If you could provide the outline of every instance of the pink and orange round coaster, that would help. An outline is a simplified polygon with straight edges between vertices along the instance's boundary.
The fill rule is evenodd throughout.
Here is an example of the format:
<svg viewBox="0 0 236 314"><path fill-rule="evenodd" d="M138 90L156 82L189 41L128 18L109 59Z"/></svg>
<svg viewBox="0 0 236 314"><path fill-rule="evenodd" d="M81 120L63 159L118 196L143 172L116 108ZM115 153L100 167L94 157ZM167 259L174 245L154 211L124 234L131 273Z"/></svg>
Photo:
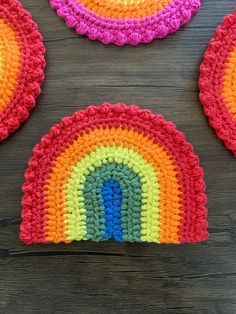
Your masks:
<svg viewBox="0 0 236 314"><path fill-rule="evenodd" d="M13 132L20 127L21 123L28 118L29 112L35 104L35 100L40 92L40 85L44 78L45 59L44 58L45 48L42 42L42 37L35 22L33 21L31 16L22 6L17 0L0 0L0 141L4 140Z"/></svg>
<svg viewBox="0 0 236 314"><path fill-rule="evenodd" d="M56 10L58 15L66 21L68 27L74 27L78 34L86 35L93 40L99 40L105 44L114 44L121 46L126 44L135 45L142 43L147 43L156 38L164 38L170 33L176 32L181 26L189 22L192 16L199 10L202 0L131 0L125 1L113 0L49 0L52 8Z"/></svg>
<svg viewBox="0 0 236 314"><path fill-rule="evenodd" d="M218 27L215 34L211 40L205 53L203 61L200 68L200 78L199 82L200 90L200 99L204 108L204 112L208 116L210 125L214 128L218 137L224 142L226 147L233 152L234 156L236 157L236 10L231 14L227 15L224 19L223 23Z"/></svg>

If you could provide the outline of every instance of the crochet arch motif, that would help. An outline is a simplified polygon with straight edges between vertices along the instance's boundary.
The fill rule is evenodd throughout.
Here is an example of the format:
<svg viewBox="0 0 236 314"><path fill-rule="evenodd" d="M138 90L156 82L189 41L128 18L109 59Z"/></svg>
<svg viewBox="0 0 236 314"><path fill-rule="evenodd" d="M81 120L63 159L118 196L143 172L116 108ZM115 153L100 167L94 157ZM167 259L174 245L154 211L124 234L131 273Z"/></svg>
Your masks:
<svg viewBox="0 0 236 314"><path fill-rule="evenodd" d="M134 105L128 106L121 104L113 105L106 103L99 106L90 106L85 110L79 111L69 117L65 117L47 133L35 147L26 171L22 202L22 219L20 237L26 244L37 243L55 243L85 240L102 241L112 238L117 241L167 243L199 242L207 238L205 183L203 179L203 171L191 145L186 140L184 134L178 131L173 123L165 121L161 115L155 115Z"/></svg>

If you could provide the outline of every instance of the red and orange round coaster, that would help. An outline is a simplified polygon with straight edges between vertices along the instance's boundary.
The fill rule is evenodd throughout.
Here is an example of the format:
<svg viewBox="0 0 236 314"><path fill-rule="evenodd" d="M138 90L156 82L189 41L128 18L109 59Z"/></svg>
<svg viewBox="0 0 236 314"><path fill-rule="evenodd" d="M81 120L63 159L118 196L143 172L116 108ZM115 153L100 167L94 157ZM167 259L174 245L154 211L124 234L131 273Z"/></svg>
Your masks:
<svg viewBox="0 0 236 314"><path fill-rule="evenodd" d="M236 158L236 10L231 14L227 15L224 19L223 23L218 27L214 36L211 40L205 53L203 61L200 68L200 79L199 83L200 89L200 99L204 108L205 113L208 117L211 125L215 130L218 137L224 141L226 147L233 152L233 153Z"/></svg>
<svg viewBox="0 0 236 314"><path fill-rule="evenodd" d="M0 0L0 141L5 139L20 126L22 122L28 118L30 110L34 107L36 99L40 92L40 85L44 78L45 58L44 60L45 48L42 41L42 36L39 32L37 25L32 19L31 15L27 12L17 0Z"/></svg>

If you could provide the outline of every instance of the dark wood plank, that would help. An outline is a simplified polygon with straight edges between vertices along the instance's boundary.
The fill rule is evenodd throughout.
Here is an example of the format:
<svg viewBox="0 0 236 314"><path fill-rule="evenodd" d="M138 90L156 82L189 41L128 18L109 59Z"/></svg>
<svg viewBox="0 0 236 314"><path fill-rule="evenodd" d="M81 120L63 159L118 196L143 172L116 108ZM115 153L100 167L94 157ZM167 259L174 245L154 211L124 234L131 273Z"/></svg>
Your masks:
<svg viewBox="0 0 236 314"><path fill-rule="evenodd" d="M207 44L224 15L233 10L235 3L231 0L209 0L204 2L201 10L188 25L175 34L162 41L155 41L148 45L118 48L114 46L107 46L77 36L73 30L68 29L50 8L47 0L23 0L23 4L30 11L37 22L43 35L47 49L47 64L46 79L36 108L32 111L30 119L14 134L0 146L0 169L1 173L0 190L0 270L1 274L0 287L0 313L144 313L232 313L236 313L236 252L235 248L236 232L236 204L235 191L236 163L232 155L215 136L203 114L198 98L198 69ZM108 241L100 244L86 243L67 245L50 245L26 246L18 240L21 207L20 202L24 171L33 147L52 125L59 121L63 116L72 114L76 110L85 108L89 104L98 104L104 101L134 103L163 115L185 133L199 155L205 171L205 178L207 185L210 239L206 242L196 245L175 246L144 244L119 244Z"/></svg>

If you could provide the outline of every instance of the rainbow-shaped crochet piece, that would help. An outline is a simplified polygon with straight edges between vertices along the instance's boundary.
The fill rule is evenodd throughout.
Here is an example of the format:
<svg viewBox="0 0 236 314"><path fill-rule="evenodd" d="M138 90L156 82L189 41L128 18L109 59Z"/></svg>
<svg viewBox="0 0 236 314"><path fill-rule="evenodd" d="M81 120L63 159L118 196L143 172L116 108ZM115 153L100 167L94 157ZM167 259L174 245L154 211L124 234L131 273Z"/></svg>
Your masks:
<svg viewBox="0 0 236 314"><path fill-rule="evenodd" d="M33 21L31 16L22 6L17 0L0 0L0 141L8 137L8 135L17 129L23 121L27 119L29 115L29 111L35 104L35 100L40 92L40 85L44 78L44 70L45 64L44 55L45 49L42 41L42 37L38 30L37 25Z"/></svg>
<svg viewBox="0 0 236 314"><path fill-rule="evenodd" d="M136 45L140 43L147 43L151 41L155 38L164 38L168 33L172 33L178 30L181 25L186 24L199 9L201 4L201 0L110 0L49 0L52 8L57 11L58 15L64 19L69 27L75 28L78 34L86 35L93 40L99 40L106 44L113 43L120 46L125 44Z"/></svg>
<svg viewBox="0 0 236 314"><path fill-rule="evenodd" d="M206 210L205 206L206 198L204 191L203 171L199 164L199 159L194 153L191 145L185 141L184 134L176 130L174 124L165 121L162 116L153 114L148 110L142 110L135 106L103 104L99 106L90 106L86 110L77 112L70 117L66 117L41 139L41 143L35 146L33 155L29 161L29 166L25 175L26 180L23 186L24 195L22 201L23 208L20 238L26 243L65 242L84 240L100 241L112 238L118 241L168 243L199 242L207 238Z"/></svg>
<svg viewBox="0 0 236 314"><path fill-rule="evenodd" d="M223 23L218 27L214 36L211 40L205 54L200 70L200 99L204 108L205 113L208 117L211 125L215 130L218 137L223 140L227 148L232 151L236 158L236 10L231 14L227 15L224 19Z"/></svg>

